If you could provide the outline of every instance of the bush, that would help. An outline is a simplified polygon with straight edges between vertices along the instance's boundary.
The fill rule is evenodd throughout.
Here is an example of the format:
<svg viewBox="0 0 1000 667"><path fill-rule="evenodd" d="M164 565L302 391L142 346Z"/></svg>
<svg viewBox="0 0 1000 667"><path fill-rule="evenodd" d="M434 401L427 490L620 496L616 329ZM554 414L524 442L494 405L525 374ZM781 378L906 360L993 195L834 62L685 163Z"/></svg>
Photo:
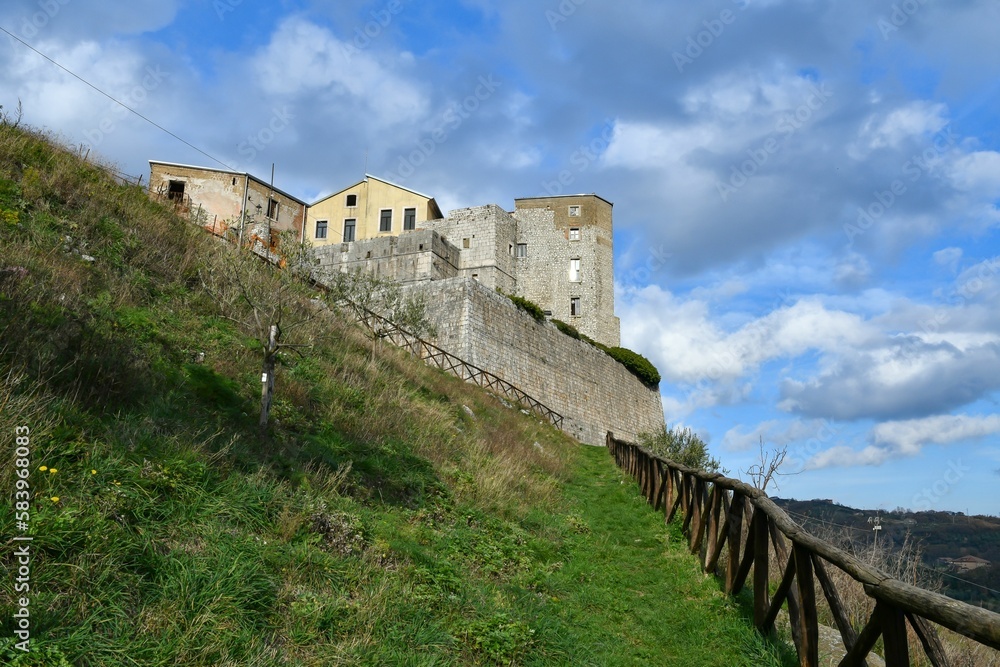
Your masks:
<svg viewBox="0 0 1000 667"><path fill-rule="evenodd" d="M540 323L545 321L545 316L543 310L535 303L522 297L511 295L506 295L517 308L531 315L536 321Z"/></svg>
<svg viewBox="0 0 1000 667"><path fill-rule="evenodd" d="M655 366L643 356L627 348L615 347L610 348L598 345L602 349L610 356L620 363L647 386L653 389L658 387L661 377Z"/></svg>
<svg viewBox="0 0 1000 667"><path fill-rule="evenodd" d="M721 465L719 461L711 457L706 443L694 433L692 429L676 427L669 429L664 425L657 431L650 433L643 433L639 435L639 444L656 454L660 455L676 463L711 472L719 472Z"/></svg>
<svg viewBox="0 0 1000 667"><path fill-rule="evenodd" d="M558 319L551 319L550 321L564 334L578 340L582 340L582 336L576 328Z"/></svg>

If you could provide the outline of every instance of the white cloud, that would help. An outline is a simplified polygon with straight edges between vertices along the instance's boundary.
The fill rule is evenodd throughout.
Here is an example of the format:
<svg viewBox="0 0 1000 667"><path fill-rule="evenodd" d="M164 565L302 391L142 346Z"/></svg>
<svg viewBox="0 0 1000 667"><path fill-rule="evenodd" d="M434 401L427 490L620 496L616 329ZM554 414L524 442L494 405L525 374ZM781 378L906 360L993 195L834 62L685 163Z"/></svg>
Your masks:
<svg viewBox="0 0 1000 667"><path fill-rule="evenodd" d="M742 425L734 427L727 431L723 438L723 447L730 451L743 451L758 448L762 442L766 452L774 447L780 449L793 443L818 438L828 439L830 430L829 423L824 420L765 420L750 429Z"/></svg>
<svg viewBox="0 0 1000 667"><path fill-rule="evenodd" d="M957 266L963 255L963 249L955 247L950 247L934 252L933 257L934 261L939 265L947 268L953 272L957 270Z"/></svg>
<svg viewBox="0 0 1000 667"><path fill-rule="evenodd" d="M976 440L1000 433L1000 415L988 415L984 416L960 414L956 415L943 415L909 420L884 422L876 425L871 432L871 444L859 450L846 446L837 446L816 454L806 465L806 469L817 469L839 466L845 467L856 466L879 465L889 460L920 455L926 445L948 445Z"/></svg>
<svg viewBox="0 0 1000 667"><path fill-rule="evenodd" d="M687 383L724 380L733 381L755 372L762 364L773 359L795 357L809 350L834 350L862 345L874 335L857 315L826 310L818 300L803 300L781 307L730 332L720 329L710 316L707 303L693 298L680 299L658 287L652 286L641 290L625 290L619 303L619 312L626 344L635 346L653 357L664 377L672 381Z"/></svg>
<svg viewBox="0 0 1000 667"><path fill-rule="evenodd" d="M951 166L950 179L956 188L963 191L971 191L992 198L1000 198L1000 153L992 151L977 151L957 158Z"/></svg>
<svg viewBox="0 0 1000 667"><path fill-rule="evenodd" d="M906 141L915 137L922 137L935 134L947 125L947 105L922 101L915 101L885 113L876 113L869 116L859 129L857 139L848 146L848 155L857 160L862 160L869 156L873 151L884 148L899 148Z"/></svg>
<svg viewBox="0 0 1000 667"><path fill-rule="evenodd" d="M322 115L330 110L326 107L347 104L360 106L381 124L415 123L426 115L429 101L417 83L396 70L404 70L412 66L412 57L405 53L397 55L395 62L381 62L369 50L361 51L348 42L338 39L328 30L300 18L289 18L279 25L269 44L253 58L257 84L264 93L279 98L315 94L313 113Z"/></svg>

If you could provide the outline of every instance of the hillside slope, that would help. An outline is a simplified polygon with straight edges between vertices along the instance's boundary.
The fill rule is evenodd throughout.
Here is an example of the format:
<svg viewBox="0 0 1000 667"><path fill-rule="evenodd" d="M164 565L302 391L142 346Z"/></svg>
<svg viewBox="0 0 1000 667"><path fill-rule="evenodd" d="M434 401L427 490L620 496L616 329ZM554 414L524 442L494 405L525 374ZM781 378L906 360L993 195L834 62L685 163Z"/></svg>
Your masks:
<svg viewBox="0 0 1000 667"><path fill-rule="evenodd" d="M0 535L0 663L15 665L510 665L780 665L780 650L764 643L664 528L603 450L586 448L474 387L416 362L394 348L374 348L355 327L332 316L317 319L307 333L313 347L282 357L270 429L259 432L260 344L223 313L202 280L232 249L206 237L148 199L140 188L122 186L39 135L0 124L0 432L2 440ZM14 647L16 537L31 536L29 654ZM14 520L15 428L30 428L30 529L25 533ZM292 297L304 312L316 295L300 285Z"/></svg>

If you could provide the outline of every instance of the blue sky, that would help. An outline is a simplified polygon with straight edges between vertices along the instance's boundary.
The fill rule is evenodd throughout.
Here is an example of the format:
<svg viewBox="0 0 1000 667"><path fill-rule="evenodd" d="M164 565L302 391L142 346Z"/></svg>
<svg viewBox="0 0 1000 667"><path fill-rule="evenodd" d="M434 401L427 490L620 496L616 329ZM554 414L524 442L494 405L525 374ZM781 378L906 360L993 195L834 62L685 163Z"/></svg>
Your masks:
<svg viewBox="0 0 1000 667"><path fill-rule="evenodd" d="M309 201L359 180L365 170L434 195L445 210L556 192L595 192L615 203L617 307L625 345L646 355L660 367L666 420L695 429L734 476L755 462L758 445L788 447L787 475L773 494L801 498L829 498L853 506L950 510L999 515L1000 451L1000 209L1000 40L1000 3L995 0L844 2L814 0L622 1L281 1L83 3L78 0L8 0L0 25L221 162L265 176L274 162L278 186ZM23 102L26 122L90 148L128 173L146 173L148 158L218 166L209 158L133 116L13 41L0 35L0 105Z"/></svg>

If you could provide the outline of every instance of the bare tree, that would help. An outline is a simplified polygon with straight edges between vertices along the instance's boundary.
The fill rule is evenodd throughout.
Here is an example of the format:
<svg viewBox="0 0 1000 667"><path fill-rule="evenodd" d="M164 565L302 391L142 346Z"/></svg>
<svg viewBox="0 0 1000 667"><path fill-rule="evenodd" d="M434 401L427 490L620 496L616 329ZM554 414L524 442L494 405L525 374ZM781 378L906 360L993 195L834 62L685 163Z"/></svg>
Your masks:
<svg viewBox="0 0 1000 667"><path fill-rule="evenodd" d="M750 466L745 472L750 478L755 487L764 492L773 480L775 489L779 488L775 477L796 473L784 473L780 471L787 454L787 445L779 449L774 447L769 452L765 452L763 440L760 436L759 447L759 462Z"/></svg>
<svg viewBox="0 0 1000 667"><path fill-rule="evenodd" d="M266 430L274 394L276 366L282 352L287 350L301 354L301 350L313 346L313 337L309 335L307 325L319 315L320 311L309 304L302 293L303 287L301 280L308 249L295 241L292 235L284 234L277 255L259 244L241 248L224 247L216 264L200 271L201 280L206 290L217 302L226 318L234 322L260 343L262 352L261 379L262 387L259 426L262 432Z"/></svg>
<svg viewBox="0 0 1000 667"><path fill-rule="evenodd" d="M326 299L331 306L340 311L351 311L358 321L362 323L373 343L372 354L373 359L378 343L390 333L395 325L419 337L432 336L436 333L426 314L426 299L418 292L405 292L398 281L377 276L372 270L363 270L325 272L313 270L313 275L316 281L327 288ZM388 326L373 318L365 316L371 313L377 314L394 326Z"/></svg>

